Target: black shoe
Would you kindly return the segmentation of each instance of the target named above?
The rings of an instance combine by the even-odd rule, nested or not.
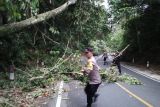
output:
[[[87,107],[91,107],[91,104],[87,104]]]
[[[95,94],[94,96],[94,100],[92,101],[96,102],[99,95],[100,94]]]

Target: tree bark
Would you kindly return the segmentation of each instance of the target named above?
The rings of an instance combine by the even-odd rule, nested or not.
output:
[[[71,5],[76,3],[78,1],[76,0],[70,0],[68,1],[59,7],[53,10],[40,14],[36,16],[34,16],[25,20],[22,21],[9,24],[6,24],[2,26],[0,26],[0,37],[5,35],[8,34],[13,33],[22,29],[29,26],[36,24],[49,19],[53,17],[54,17],[62,12],[66,9],[67,9],[67,7]]]

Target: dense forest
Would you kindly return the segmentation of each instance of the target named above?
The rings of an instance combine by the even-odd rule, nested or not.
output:
[[[80,64],[78,58],[84,48],[90,46],[94,48],[96,54],[100,54],[104,51],[112,52],[119,51],[129,44],[131,45],[124,54],[122,60],[131,61],[134,57],[137,62],[144,63],[149,60],[153,64],[159,64],[160,62],[160,16],[160,0],[106,0],[106,3],[102,0],[0,0],[0,72],[3,76],[0,82],[0,89],[7,89],[15,87],[27,92],[36,87],[44,88],[50,83],[60,78],[68,79],[66,76],[58,75],[59,74],[64,73],[80,69]],[[17,75],[16,81],[12,81],[11,83],[7,80],[9,71],[13,65]]]
[[[36,51],[40,51],[37,53],[45,53],[51,51],[56,54],[60,55],[63,54],[64,48],[70,40],[69,46],[70,50],[82,50],[85,46],[94,45],[98,46],[94,48],[102,48],[96,51],[104,50],[104,48],[114,50],[119,50],[124,47],[128,44],[132,44],[131,47],[126,54],[128,60],[133,57],[137,57],[137,60],[143,60],[141,61],[150,60],[153,62],[158,63],[159,49],[159,11],[159,1],[142,0],[124,1],[119,0],[117,1],[113,0],[109,0],[108,3],[109,4],[108,9],[101,5],[103,1],[78,1],[74,4],[70,6],[62,12],[60,12],[58,16],[53,15],[53,16],[46,17],[41,21],[35,21],[40,19],[44,15],[38,16],[40,14],[53,10],[68,1],[62,0],[51,0],[47,1],[39,0],[33,0],[31,1],[27,0],[9,1],[5,0],[1,0],[1,5],[0,9],[1,15],[0,16],[1,25],[0,29],[1,33],[1,48],[0,54],[1,58],[1,62],[5,61],[7,63],[13,62],[19,64],[25,65],[26,61],[36,59],[30,55],[34,55]],[[29,22],[33,20],[35,23]]]
[[[94,3],[90,3],[83,1],[77,1],[77,3],[69,7],[62,13],[57,16],[44,21],[39,23],[37,23],[31,26],[29,24],[25,23],[19,24],[20,28],[14,28],[18,25],[8,25],[9,29],[4,25],[4,32],[3,30],[3,26],[1,26],[1,34],[4,36],[1,36],[1,51],[2,61],[7,59],[8,63],[12,61],[15,63],[25,65],[27,60],[35,60],[37,56],[33,57],[32,55],[37,54],[43,53],[52,52],[52,56],[61,56],[66,48],[68,42],[68,46],[67,53],[72,53],[72,50],[79,50],[88,44],[90,40],[98,38],[103,38],[107,34],[108,30],[106,24],[106,18],[107,16],[103,8],[99,6],[94,6]],[[31,2],[27,1],[4,1],[5,6],[4,7],[5,17],[2,15],[2,23],[8,23],[8,24],[25,20],[31,17],[36,17],[40,14],[56,8],[67,1],[44,1],[34,0]],[[26,24],[26,27],[22,29],[21,26],[22,24]],[[41,18],[40,16],[36,19]],[[7,22],[3,20],[4,18]],[[13,32],[10,30],[15,30]],[[45,59],[40,59],[43,60]]]
[[[124,39],[123,41],[125,44],[128,43],[132,44],[126,55],[126,57],[137,57],[136,60],[138,60],[142,63],[144,63],[147,61],[151,61],[151,63],[158,64],[159,64],[160,58],[159,54],[160,54],[159,48],[160,44],[159,40],[160,40],[159,36],[160,30],[159,32],[160,24],[160,16],[159,12],[160,8],[160,4],[159,1],[154,1],[144,1],[136,6],[138,9],[137,10],[138,14],[135,18],[135,16],[126,22],[124,26],[125,31],[123,39]]]
[[[149,62],[159,64],[159,45],[160,47],[159,40],[160,40],[159,36],[158,36],[160,32],[159,31],[160,16],[159,12],[160,2],[157,0],[133,0],[129,1],[121,0],[112,0],[110,1],[111,9],[110,14],[113,16],[111,21],[115,29],[118,29],[116,30],[112,30],[117,32],[111,35],[113,38],[113,35],[120,35],[118,43],[120,43],[120,47],[116,47],[118,50],[124,47],[128,44],[132,45],[130,47],[124,55],[124,59],[127,61],[131,61],[134,57],[136,61],[144,64],[147,61],[151,61]],[[109,47],[116,46],[114,45],[113,45]]]

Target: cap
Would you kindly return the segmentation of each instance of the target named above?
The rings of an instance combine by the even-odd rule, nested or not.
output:
[[[93,49],[89,47],[87,47],[84,52],[86,53],[89,52],[93,52]]]

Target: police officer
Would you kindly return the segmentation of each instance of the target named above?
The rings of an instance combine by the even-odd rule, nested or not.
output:
[[[102,58],[103,56],[104,65],[108,64],[107,61],[108,56],[107,52],[104,52]]]
[[[118,51],[117,53],[116,51],[115,56],[113,60],[113,65],[114,63],[117,67],[119,72],[119,75],[121,75],[121,67],[120,63],[121,57],[120,59],[121,53],[120,55]]]
[[[101,77],[99,71],[99,67],[93,55],[93,50],[90,48],[86,48],[85,51],[85,55],[87,59],[87,63],[85,67],[84,68],[83,67],[81,71],[88,76],[89,81],[86,86],[85,88],[85,92],[87,96],[87,107],[91,107],[91,106],[94,100],[95,102],[98,96],[98,94],[96,94],[98,88],[101,83]]]

